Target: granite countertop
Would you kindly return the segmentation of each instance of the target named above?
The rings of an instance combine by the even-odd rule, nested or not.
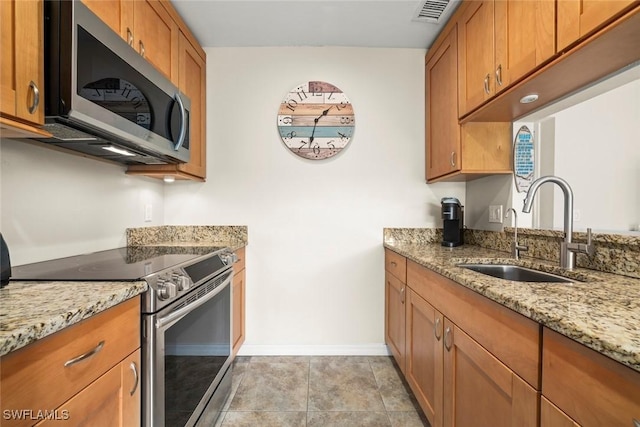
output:
[[[531,258],[515,260],[507,253],[478,246],[466,245],[454,248],[446,248],[437,243],[411,243],[386,238],[383,246],[400,254],[541,324],[640,372],[640,279],[580,268],[570,272],[562,269],[552,262]],[[562,275],[581,281],[569,283],[527,283],[510,281],[492,277],[463,268],[455,265],[465,262],[474,262],[491,264],[504,263],[513,264]]]
[[[0,290],[0,356],[4,355],[90,317],[146,291],[148,286],[145,281],[124,282],[43,282],[13,281]]]

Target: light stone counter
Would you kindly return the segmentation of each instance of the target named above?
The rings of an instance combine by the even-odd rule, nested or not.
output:
[[[146,291],[148,286],[145,281],[124,282],[34,282],[13,281],[0,290],[0,356],[4,355],[90,317]]]
[[[571,272],[564,271],[554,262],[532,258],[516,261],[508,253],[473,245],[465,245],[455,248],[445,248],[431,239],[436,236],[429,233],[425,238],[408,240],[385,234],[384,246],[458,283],[603,354],[640,372],[640,279],[581,268]],[[562,283],[525,283],[499,279],[456,266],[464,262],[497,263],[508,263],[568,276],[584,282]]]

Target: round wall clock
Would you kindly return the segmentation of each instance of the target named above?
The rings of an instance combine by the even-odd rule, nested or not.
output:
[[[322,81],[308,81],[294,88],[285,96],[280,105],[277,125],[280,136],[286,147],[297,155],[308,159],[319,160],[330,158],[341,152],[347,146],[353,135],[355,127],[355,120],[353,108],[347,97],[340,89],[333,85]]]

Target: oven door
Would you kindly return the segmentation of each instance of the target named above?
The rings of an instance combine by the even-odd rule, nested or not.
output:
[[[183,298],[152,315],[143,315],[143,425],[148,426],[195,426],[201,414],[207,418],[216,417],[221,408],[230,390],[229,378],[231,359],[231,300],[233,270],[227,272],[197,287]]]

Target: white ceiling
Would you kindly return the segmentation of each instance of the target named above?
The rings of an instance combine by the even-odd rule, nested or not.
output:
[[[429,47],[460,0],[454,0],[438,24],[413,21],[414,16],[423,3],[419,0],[303,0],[170,0],[203,47],[255,47],[278,46],[336,46],[359,47],[414,48],[425,49]]]

